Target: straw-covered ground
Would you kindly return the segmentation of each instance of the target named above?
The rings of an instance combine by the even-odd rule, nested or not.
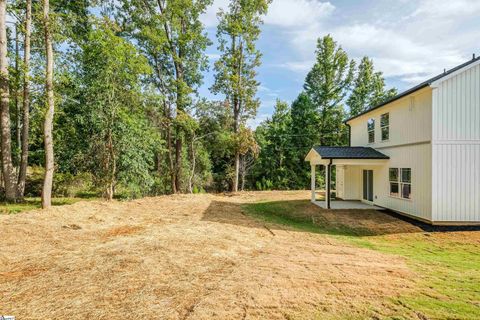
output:
[[[400,317],[424,319],[455,313],[460,318],[480,312],[478,257],[479,232],[426,233],[416,226],[386,214],[374,211],[354,211],[332,212],[320,209],[309,203],[307,191],[293,192],[260,192],[235,195],[185,195],[150,198],[128,202],[81,202],[48,210],[0,216],[0,314],[9,314],[21,319],[341,319]],[[463,255],[438,260],[415,262],[416,255],[436,259],[449,253],[438,248],[451,246]],[[443,278],[464,291],[456,291],[441,282]],[[436,279],[430,270],[440,267],[445,268]],[[458,262],[453,265],[443,265],[452,259]]]

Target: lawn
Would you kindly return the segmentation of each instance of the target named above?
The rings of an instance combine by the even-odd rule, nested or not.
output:
[[[480,317],[480,260],[479,256],[480,232],[426,232],[416,225],[386,214],[371,210],[337,211],[323,210],[308,202],[309,192],[303,191],[283,192],[251,192],[232,195],[180,195],[149,198],[131,201],[81,201],[44,210],[0,216],[0,314],[14,315],[19,319],[102,319],[125,318],[154,319],[429,319],[472,319]]]
[[[365,224],[342,220],[337,217],[326,218],[325,210],[312,210],[312,205],[306,201],[279,201],[275,202],[263,202],[244,205],[246,212],[252,217],[271,223],[283,225],[293,229],[317,233],[326,234],[346,242],[362,247],[393,255],[404,257],[412,268],[419,276],[419,280],[414,291],[408,294],[389,301],[396,314],[415,314],[421,319],[480,319],[480,242],[479,231],[451,232],[403,232],[399,233],[383,230],[376,227],[370,228]],[[362,215],[357,211],[338,212],[338,216]]]
[[[26,211],[33,210],[41,208],[41,198],[37,197],[31,198],[26,198],[22,201],[17,203],[0,203],[0,214],[13,214]],[[62,198],[52,198],[52,205],[55,206],[69,205],[85,199],[77,198],[69,198],[66,197]]]

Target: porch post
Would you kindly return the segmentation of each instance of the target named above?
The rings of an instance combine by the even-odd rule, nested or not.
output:
[[[326,207],[327,209],[331,209],[331,175],[332,159],[330,159],[330,161],[328,165],[326,167],[326,173],[327,177],[326,182],[327,183],[326,190]]]
[[[316,198],[316,166],[315,164],[311,164],[311,202],[315,202]]]
[[[328,166],[326,165],[324,165],[325,176],[324,181],[324,187],[325,197],[324,195],[325,201],[325,208],[327,208],[327,210],[329,205],[328,198],[328,193],[329,195],[328,188]]]

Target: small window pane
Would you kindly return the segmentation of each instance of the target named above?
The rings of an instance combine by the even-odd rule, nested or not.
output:
[[[387,114],[382,114],[381,117],[381,121],[380,119],[381,125],[381,127],[388,126],[389,126],[389,113],[385,113]]]
[[[399,184],[397,183],[392,183],[391,181],[390,186],[390,194],[391,196],[398,197],[399,195]]]
[[[411,169],[409,168],[402,168],[401,171],[401,180],[402,182],[411,183]]]
[[[402,184],[402,198],[409,199],[411,198],[411,185],[409,184]]]
[[[375,124],[375,120],[373,119],[369,119],[367,123],[368,132],[369,131],[374,130]]]
[[[374,143],[375,139],[375,136],[374,131],[369,131],[368,134],[368,142],[370,143]]]
[[[381,129],[382,141],[389,140],[389,128],[388,126],[386,127],[382,127]]]
[[[398,172],[398,168],[390,168],[389,171],[389,180],[394,182],[398,182],[399,176]]]

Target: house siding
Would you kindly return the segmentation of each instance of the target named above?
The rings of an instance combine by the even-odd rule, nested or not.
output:
[[[480,65],[479,64],[439,83],[433,90],[433,107],[432,168],[433,172],[432,181],[432,198],[433,220],[440,222],[480,222],[480,71]]]
[[[424,88],[412,94],[362,116],[349,121],[351,128],[351,146],[370,146],[391,157],[387,165],[366,167],[360,166],[346,166],[344,174],[345,179],[344,186],[346,199],[362,199],[362,170],[374,170],[374,204],[426,220],[432,220],[432,149],[431,145],[432,133],[432,88]],[[403,199],[390,196],[389,181],[389,168],[412,168],[412,199]],[[381,141],[380,116],[385,113],[389,113],[390,136],[388,141]],[[368,143],[367,121],[372,118],[375,120],[375,143]]]
[[[413,94],[405,97],[385,106],[350,121],[351,131],[351,146],[367,146],[375,148],[379,148],[407,144],[431,141],[432,137],[432,92],[431,88],[425,88]],[[381,137],[380,116],[385,113],[389,113],[390,127],[390,136],[388,141],[381,141]],[[372,118],[375,120],[375,143],[368,143],[367,121]]]

